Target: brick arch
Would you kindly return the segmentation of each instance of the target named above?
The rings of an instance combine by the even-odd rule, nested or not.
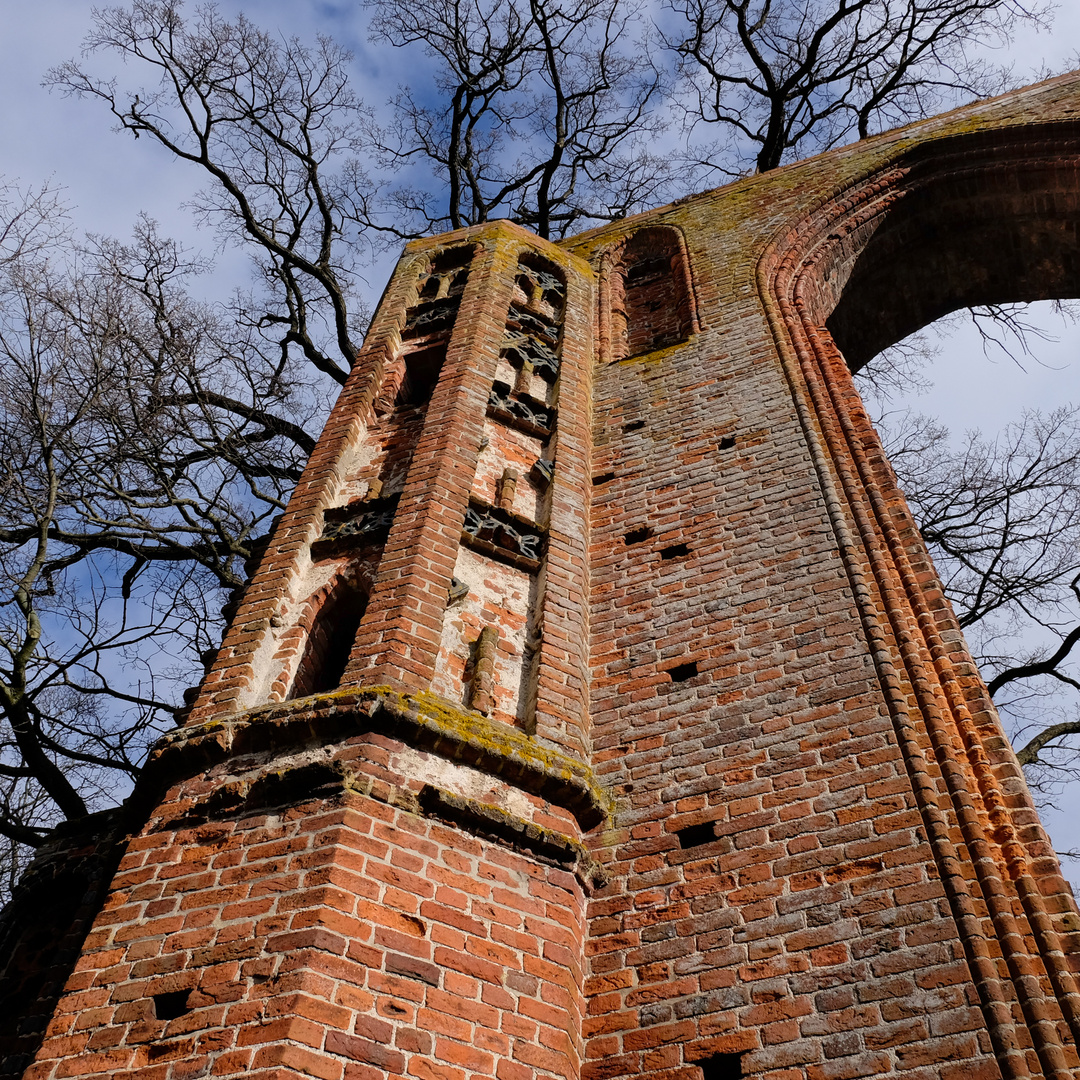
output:
[[[369,588],[353,576],[339,574],[310,597],[305,605],[301,618],[293,629],[294,648],[299,654],[286,697],[292,699],[336,689],[341,683],[362,617],[366,609]]]
[[[1080,125],[1062,123],[1013,130],[958,136],[922,145],[844,197],[860,204],[834,218],[840,208],[834,203],[806,223],[811,229],[831,218],[831,228],[814,239],[816,271],[799,285],[814,322],[824,322],[853,371],[887,346],[951,311],[976,304],[1080,297]]]
[[[681,229],[668,225],[650,225],[638,229],[605,251],[601,258],[601,321],[610,361],[636,357],[685,341],[700,329],[687,247]]]
[[[1070,1040],[1080,1039],[1080,936],[1075,931],[1076,908],[1028,796],[1021,772],[934,571],[932,563],[850,376],[876,352],[952,309],[971,304],[1080,295],[1080,203],[1077,167],[1080,127],[1071,122],[962,135],[925,144],[845,189],[775,235],[757,265],[758,286],[848,574],[911,787],[997,1055],[1006,1076],[1028,1075],[1018,1046],[1030,1039],[1047,1074],[1062,1070]],[[986,943],[1000,942],[1002,967]]]

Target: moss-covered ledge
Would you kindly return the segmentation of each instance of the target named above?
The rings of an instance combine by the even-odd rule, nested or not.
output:
[[[521,731],[456,706],[431,693],[408,694],[377,686],[342,689],[183,727],[161,738],[151,752],[144,773],[144,783],[157,788],[203,771],[223,761],[290,750],[302,745],[335,743],[366,731],[378,732],[411,746],[480,769],[572,812],[583,829],[591,829],[606,819],[612,804],[587,764],[539,743]]]

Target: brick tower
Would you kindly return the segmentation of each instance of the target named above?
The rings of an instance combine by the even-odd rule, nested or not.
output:
[[[1080,295],[1080,77],[1069,76],[873,139],[554,244],[503,221],[410,244],[394,273],[355,367],[184,725],[157,748],[129,810],[122,856],[26,1078],[496,1080],[777,1080],[1073,1078],[1078,1070],[1080,919],[952,613],[848,373],[909,331],[962,304]]]

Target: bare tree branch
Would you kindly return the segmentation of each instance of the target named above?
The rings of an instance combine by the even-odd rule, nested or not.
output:
[[[1014,0],[666,0],[677,24],[667,31],[666,45],[680,57],[687,119],[692,127],[701,124],[718,128],[725,140],[710,164],[731,175],[744,169],[751,155],[757,171],[767,171],[787,160],[918,118],[965,98],[984,96],[1005,88],[1009,72],[986,63],[985,47],[1004,43],[1018,22],[1045,25],[1047,9]]]

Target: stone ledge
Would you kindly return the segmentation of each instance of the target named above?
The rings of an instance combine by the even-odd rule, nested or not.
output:
[[[311,742],[331,743],[368,731],[379,732],[409,745],[494,775],[571,812],[586,831],[606,820],[612,804],[587,765],[557,750],[542,746],[523,732],[454,705],[430,693],[406,694],[384,687],[342,689],[178,729],[158,741],[147,762],[143,781],[156,789],[205,770],[229,758],[280,751]]]

